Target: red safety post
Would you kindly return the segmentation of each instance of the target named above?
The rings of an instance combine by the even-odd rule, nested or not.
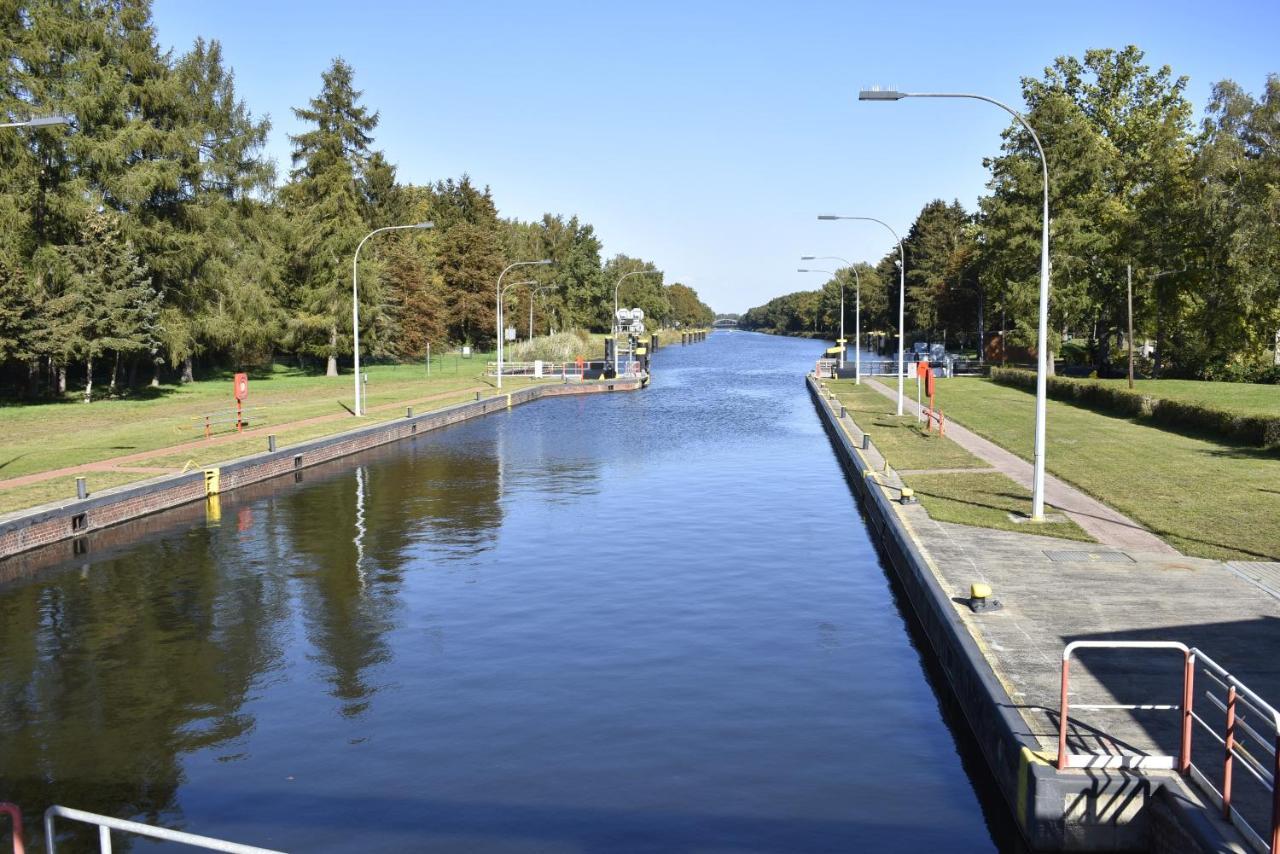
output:
[[[9,815],[12,823],[13,845],[13,854],[24,854],[25,850],[24,843],[24,835],[21,812],[15,804],[0,801],[0,812]]]
[[[1193,722],[1194,673],[1195,667],[1194,654],[1191,650],[1184,655],[1184,684],[1182,704],[1182,728],[1178,770],[1181,774],[1186,775],[1190,772]]]
[[[248,389],[248,378],[246,373],[236,373],[234,379],[234,392],[237,405],[237,432],[242,432],[243,424],[243,401],[247,399]]]
[[[1230,821],[1231,817],[1232,783],[1234,758],[1233,750],[1235,741],[1236,703],[1236,687],[1232,684],[1228,689],[1227,698],[1224,764],[1224,772],[1222,794],[1224,818]]]

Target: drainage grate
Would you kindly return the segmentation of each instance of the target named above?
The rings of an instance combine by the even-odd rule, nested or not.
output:
[[[1119,563],[1128,564],[1137,562],[1125,553],[1112,551],[1108,552],[1093,552],[1081,550],[1047,550],[1043,553],[1053,562]]]

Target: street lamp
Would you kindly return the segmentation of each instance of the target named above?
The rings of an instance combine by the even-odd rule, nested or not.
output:
[[[1040,140],[1035,131],[1021,114],[1002,102],[985,96],[967,93],[909,93],[892,90],[873,89],[860,91],[858,100],[875,101],[895,101],[910,97],[937,98],[962,98],[984,101],[1001,108],[1014,117],[1033,138],[1042,163],[1043,179],[1042,241],[1041,250],[1038,339],[1038,359],[1033,474],[1033,491],[1031,520],[1038,522],[1044,520],[1044,479],[1045,433],[1048,363],[1048,320],[1050,277],[1049,244],[1049,174],[1046,157]]]
[[[623,281],[632,276],[648,274],[662,276],[662,272],[654,270],[637,270],[626,273],[619,277],[615,286],[615,309],[612,322],[614,328],[618,328],[619,292],[620,287]],[[617,374],[618,364],[617,344],[615,335],[614,354],[614,373]]]
[[[53,116],[36,117],[28,120],[16,122],[12,122],[0,124],[0,129],[4,128],[43,127],[62,125],[70,125],[74,120],[74,116],[52,115]]]
[[[801,260],[839,260],[854,272],[855,280],[855,384],[860,384],[860,277],[856,265],[838,256],[801,256]],[[844,367],[844,352],[843,348],[845,335],[844,328],[844,284],[841,280],[841,319],[840,336],[842,340],[842,348],[840,356],[840,368]]]
[[[547,259],[532,261],[518,261],[507,266],[500,274],[497,281],[496,292],[497,358],[497,387],[502,388],[504,330],[502,298],[504,291],[502,287],[502,280],[509,271],[517,267],[530,266],[543,266],[552,265],[552,261]]]
[[[904,399],[904,382],[905,362],[904,349],[905,327],[905,256],[901,239],[893,228],[883,221],[875,218],[858,216],[841,216],[829,215],[818,215],[819,220],[827,221],[846,220],[868,221],[880,224],[890,232],[898,243],[899,253],[900,286],[898,328],[898,383],[897,416],[903,415]]]
[[[434,227],[433,222],[428,221],[414,224],[382,227],[374,230],[367,234],[359,243],[353,257],[353,304],[352,308],[353,324],[354,386],[355,395],[353,415],[359,418],[362,414],[362,389],[360,365],[358,279],[358,260],[360,251],[367,240],[376,234],[387,231],[410,229],[430,229]]]

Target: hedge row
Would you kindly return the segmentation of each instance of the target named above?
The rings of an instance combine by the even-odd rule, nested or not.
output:
[[[1205,434],[1225,441],[1261,447],[1280,447],[1280,416],[1245,415],[1194,402],[1155,398],[1120,387],[1095,382],[1050,376],[1047,383],[1047,397],[1077,404],[1094,410],[1124,417],[1141,418],[1175,431]],[[1001,368],[992,368],[991,377],[995,383],[1035,392],[1037,374],[1025,370]]]

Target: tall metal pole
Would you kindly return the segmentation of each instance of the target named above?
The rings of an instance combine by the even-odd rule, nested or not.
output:
[[[359,328],[358,273],[358,261],[360,252],[366,241],[376,234],[387,231],[410,229],[429,229],[434,227],[432,221],[414,224],[382,227],[369,232],[359,243],[353,257],[352,313],[354,372],[354,402],[353,415],[358,418],[363,414],[362,399],[362,389],[360,363]]]
[[[858,216],[819,215],[817,219],[826,221],[843,220],[869,221],[877,223],[888,229],[897,242],[899,250],[900,289],[898,327],[898,378],[897,415],[901,416],[904,411],[904,390],[905,356],[904,344],[905,334],[905,256],[902,241],[895,230],[884,221],[872,217]]]
[[[856,265],[839,256],[801,256],[801,261],[818,260],[835,260],[839,261],[852,271],[855,277],[856,288],[855,329],[855,384],[860,384],[860,277]],[[841,339],[845,338],[844,329],[844,285],[841,281]],[[840,364],[843,368],[845,360],[842,351]]]
[[[1128,386],[1130,390],[1134,389],[1134,353],[1133,310],[1132,269],[1131,263],[1126,265],[1127,281],[1128,331]]]
[[[860,278],[855,264],[852,268],[855,275],[856,290],[855,303],[855,385],[860,385],[861,374],[860,365],[860,343],[861,339],[860,334]]]
[[[1032,137],[1042,163],[1043,191],[1038,337],[1037,345],[1038,357],[1031,521],[1044,521],[1045,440],[1048,362],[1048,324],[1050,273],[1049,246],[1050,219],[1049,208],[1049,173],[1046,156],[1039,137],[1022,114],[996,99],[969,93],[910,93],[891,90],[865,90],[859,93],[859,100],[875,100],[894,101],[909,97],[938,98],[964,98],[984,101],[1000,108],[1012,115]]]
[[[502,296],[503,298],[502,280],[509,271],[517,267],[526,266],[544,266],[553,263],[548,259],[534,261],[518,261],[508,265],[499,275],[496,286],[496,306],[497,342],[497,379],[496,386],[502,388],[504,330]]]

